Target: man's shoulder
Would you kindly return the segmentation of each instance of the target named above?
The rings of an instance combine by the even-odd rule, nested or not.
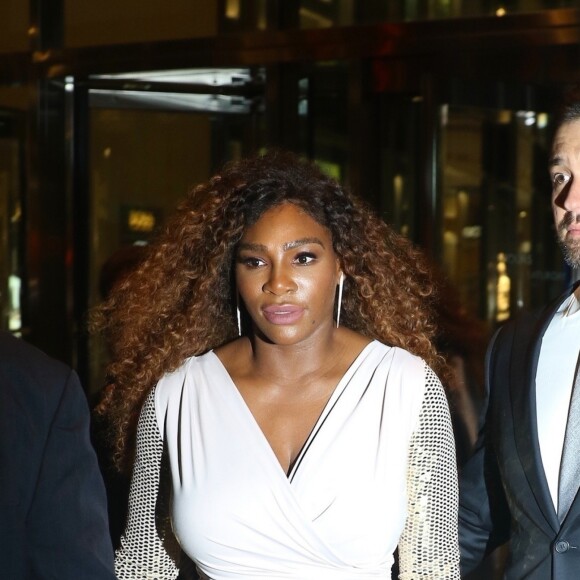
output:
[[[56,370],[65,371],[70,369],[63,363],[51,357],[41,350],[31,344],[4,331],[0,331],[0,364],[16,364],[39,365],[48,368],[52,368]]]
[[[534,328],[542,318],[542,315],[545,310],[545,307],[541,307],[533,310],[522,310],[516,316],[505,322],[502,326],[497,329],[496,333],[499,341],[504,342],[509,338],[519,334],[530,335]]]
[[[61,386],[72,373],[72,369],[64,363],[49,356],[41,350],[19,338],[15,337],[4,331],[0,331],[0,372],[4,389],[16,386],[21,389],[28,385],[43,384],[47,389],[47,385],[54,384]]]
[[[565,292],[547,304],[533,309],[525,309],[519,312],[516,316],[504,323],[501,327],[497,329],[493,342],[495,349],[510,342],[515,339],[519,340],[532,339],[536,337],[549,322],[560,305],[570,294],[573,289],[567,289]]]

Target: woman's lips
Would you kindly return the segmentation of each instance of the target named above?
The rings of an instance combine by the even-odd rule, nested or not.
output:
[[[270,323],[278,325],[285,325],[292,324],[299,320],[304,311],[304,308],[294,305],[283,304],[281,305],[271,305],[263,308],[263,312],[264,316]]]

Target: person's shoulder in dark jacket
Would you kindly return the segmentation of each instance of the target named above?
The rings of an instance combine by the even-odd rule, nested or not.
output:
[[[0,568],[3,577],[15,580],[52,578],[81,580],[114,579],[113,556],[107,522],[105,491],[95,454],[89,439],[90,416],[86,398],[75,372],[64,364],[51,358],[36,348],[5,332],[0,332]]]

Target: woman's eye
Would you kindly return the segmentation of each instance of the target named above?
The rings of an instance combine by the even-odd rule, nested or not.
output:
[[[258,268],[265,263],[264,262],[264,261],[258,258],[254,257],[240,257],[239,262],[249,268]]]
[[[301,265],[305,265],[310,263],[316,259],[315,255],[311,253],[300,253],[295,259],[296,262]]]

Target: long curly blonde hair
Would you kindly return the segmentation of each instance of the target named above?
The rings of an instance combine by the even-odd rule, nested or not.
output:
[[[384,343],[401,347],[421,357],[437,371],[443,363],[432,342],[436,330],[432,308],[433,289],[429,267],[418,250],[405,238],[397,234],[361,201],[312,163],[287,152],[277,151],[227,164],[222,171],[189,193],[148,251],[140,266],[114,289],[108,299],[92,312],[91,325],[93,331],[103,332],[111,349],[111,360],[107,370],[108,388],[98,410],[107,416],[113,432],[117,465],[122,468],[131,464],[135,428],[141,406],[147,395],[163,374],[176,369],[188,357],[198,355],[234,339],[238,336],[233,270],[234,251],[246,227],[253,225],[266,210],[286,202],[295,204],[331,232],[334,248],[346,276],[340,324]]]

